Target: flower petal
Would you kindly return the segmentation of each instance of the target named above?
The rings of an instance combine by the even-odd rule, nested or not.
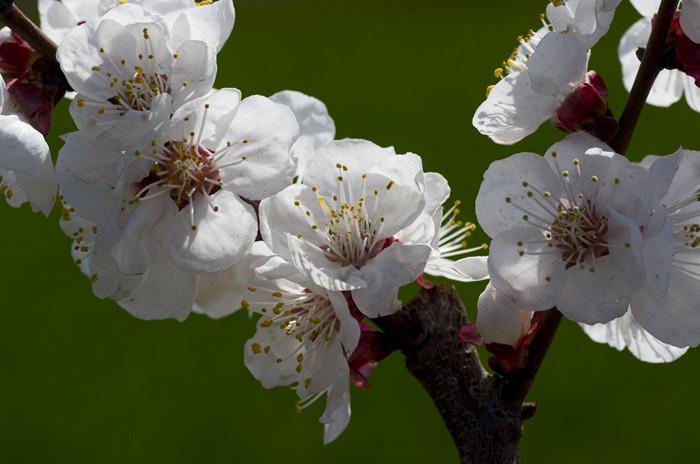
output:
[[[196,279],[194,275],[182,271],[173,263],[166,259],[161,259],[152,263],[138,289],[130,296],[117,303],[138,319],[155,320],[175,318],[181,321],[186,319],[194,304],[196,289]]]
[[[546,35],[540,42],[527,63],[527,72],[533,91],[539,94],[557,97],[570,91],[572,84],[577,84],[581,82],[586,74],[588,61],[588,51],[586,45],[577,33],[558,33],[554,32]]]
[[[17,175],[16,180],[35,211],[40,211],[48,215],[54,204],[56,193],[56,183],[53,164],[51,159],[49,147],[41,134],[28,124],[15,115],[0,115],[0,145],[4,148],[0,157],[0,169],[4,171],[11,171]]]
[[[630,310],[625,315],[606,324],[597,324],[592,326],[581,324],[582,329],[593,341],[606,344],[620,351],[626,348],[639,360],[650,363],[668,363],[680,358],[689,348],[679,348],[663,343],[644,330],[634,318]]]
[[[256,215],[254,209],[231,192],[221,190],[208,199],[203,195],[196,195],[192,203],[180,211],[169,226],[164,239],[173,261],[184,270],[201,273],[220,272],[232,266],[242,258],[252,245],[258,233]]]
[[[226,189],[230,190],[249,200],[261,200],[281,190],[292,183],[295,168],[291,155],[291,148],[299,133],[299,127],[290,109],[265,97],[259,96],[252,96],[242,100],[232,124],[227,132],[226,139],[233,144],[217,164],[226,166],[220,169],[221,177]]]
[[[556,301],[565,284],[564,262],[559,252],[548,246],[549,242],[544,237],[542,232],[533,227],[522,227],[499,233],[492,241],[488,263],[488,269],[492,284],[497,290],[511,296],[515,304],[524,309],[531,310],[547,310],[555,306]]]
[[[365,316],[372,318],[386,316],[400,309],[401,305],[398,299],[398,292],[401,287],[417,279],[423,271],[431,251],[429,246],[393,244],[383,251],[368,263],[362,267],[360,276],[368,285],[364,288],[352,291],[352,297],[358,308]]]
[[[317,285],[325,289],[333,291],[348,291],[366,287],[367,285],[362,272],[352,265],[343,266],[328,260],[323,251],[317,246],[305,240],[286,233],[286,237],[292,260],[297,268]]]
[[[489,278],[488,272],[487,257],[477,256],[479,257],[468,257],[455,261],[447,259],[430,259],[425,269],[425,273],[431,275],[444,277],[455,281],[464,282],[469,282],[485,280]]]
[[[496,161],[491,164],[486,172],[476,200],[476,212],[479,224],[487,235],[494,238],[498,233],[522,226],[529,226],[528,222],[523,219],[524,214],[528,214],[533,217],[540,216],[546,219],[551,213],[527,195],[532,185],[543,192],[549,192],[556,197],[560,192],[562,187],[558,176],[549,166],[543,157],[532,153],[519,153],[502,160]],[[529,187],[524,187],[524,182]]]
[[[517,306],[508,295],[497,291],[493,285],[488,285],[478,300],[477,328],[485,343],[495,343],[513,346],[517,345],[522,336],[526,334],[530,328],[530,320],[533,312],[524,311]]]
[[[486,99],[476,111],[473,117],[472,124],[480,133],[489,137],[496,143],[504,145],[511,145],[516,143],[535,132],[541,124],[551,118],[555,113],[558,106],[557,100],[553,97],[540,95],[534,92],[527,74],[516,72],[510,74],[497,83],[490,91]]]

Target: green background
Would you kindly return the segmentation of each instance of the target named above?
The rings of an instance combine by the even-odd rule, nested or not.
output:
[[[0,463],[242,463],[253,462],[318,463],[457,463],[452,443],[427,395],[403,367],[401,357],[393,354],[371,377],[372,389],[352,392],[353,419],[347,431],[331,446],[322,446],[321,401],[298,416],[294,411],[295,394],[283,389],[266,391],[255,381],[242,364],[242,345],[254,330],[254,323],[243,313],[217,322],[193,314],[185,323],[138,321],[109,301],[98,301],[70,258],[69,243],[58,230],[56,213],[48,221],[25,208],[16,210],[0,205],[2,244],[0,334]],[[426,170],[442,171],[451,182],[455,197],[464,200],[464,219],[474,219],[472,206],[482,174],[490,162],[518,151],[542,152],[562,135],[548,126],[516,147],[498,147],[472,129],[471,117],[493,78],[492,71],[512,51],[516,36],[537,25],[547,1],[401,0],[237,0],[237,27],[219,59],[219,86],[239,87],[245,94],[270,94],[286,88],[302,90],[325,101],[337,123],[339,137],[358,137],[423,155]],[[564,323],[530,396],[541,406],[535,418],[527,422],[523,442],[524,463],[697,462],[697,386],[700,357],[693,351],[673,365],[653,366],[589,341],[574,323]],[[630,150],[635,160],[648,153],[668,154],[680,146],[697,147],[700,118],[681,101],[670,110],[647,107]],[[591,64],[608,81],[611,106],[618,115],[626,98],[615,51],[622,33],[639,17],[626,1],[620,8],[611,33],[596,47]],[[59,149],[58,135],[71,129],[66,104],[57,109],[51,140],[54,151]],[[472,309],[483,284],[459,285],[466,306]],[[33,11],[35,2],[18,2]]]

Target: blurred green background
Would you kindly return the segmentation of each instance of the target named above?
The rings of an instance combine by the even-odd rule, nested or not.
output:
[[[352,394],[353,418],[348,430],[332,446],[322,446],[321,401],[298,416],[294,411],[295,394],[283,389],[264,391],[242,364],[242,344],[254,331],[254,323],[243,313],[218,322],[194,315],[184,323],[136,321],[112,302],[97,300],[70,258],[69,243],[58,230],[56,213],[49,221],[25,209],[14,210],[0,204],[2,245],[0,339],[0,463],[275,463],[457,463],[456,451],[427,395],[403,367],[401,356],[393,355],[371,376],[372,389]],[[283,89],[297,89],[325,100],[337,124],[339,137],[360,137],[423,155],[426,170],[442,171],[451,182],[455,197],[464,200],[464,219],[474,219],[473,204],[482,174],[490,162],[518,151],[542,152],[562,135],[548,126],[516,147],[498,147],[472,129],[471,117],[493,78],[492,70],[512,51],[516,36],[536,27],[547,1],[401,0],[237,0],[237,27],[219,59],[219,86],[239,87],[245,94],[270,94]],[[697,387],[700,356],[693,351],[673,365],[653,366],[589,341],[576,325],[567,321],[559,333],[530,397],[541,405],[536,417],[527,422],[523,442],[524,463],[697,462]],[[669,110],[647,107],[631,149],[632,158],[673,152],[678,146],[699,147],[700,117],[681,102]],[[595,50],[591,63],[609,83],[611,108],[619,115],[625,100],[615,49],[623,32],[639,17],[626,1],[621,7],[611,32]],[[59,150],[58,135],[71,129],[66,104],[56,111],[52,148]],[[484,284],[458,286],[467,307],[472,308]],[[35,1],[17,2],[34,14]]]

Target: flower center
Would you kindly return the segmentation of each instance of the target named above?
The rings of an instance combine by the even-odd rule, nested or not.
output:
[[[248,287],[248,293],[261,293],[262,298],[255,298],[255,306],[266,305],[260,309],[264,316],[260,320],[258,324],[260,329],[278,332],[282,337],[274,335],[262,337],[267,340],[274,340],[273,344],[283,344],[283,349],[273,351],[279,353],[288,353],[287,358],[276,358],[275,362],[279,364],[290,361],[293,357],[296,362],[296,373],[301,375],[305,367],[305,352],[314,352],[306,361],[312,363],[317,354],[324,352],[323,347],[317,345],[329,343],[340,330],[340,322],[337,318],[329,300],[319,295],[315,294],[309,289],[302,289],[285,293],[278,291],[272,291],[258,287]],[[257,355],[262,353],[267,354],[272,350],[272,346],[255,342],[251,346],[252,353]],[[287,345],[291,337],[299,343],[297,349],[289,349]],[[243,309],[250,309],[251,304],[245,299],[240,302]],[[311,381],[311,377],[306,377],[304,381],[305,388],[309,388]]]
[[[688,248],[695,249],[700,247],[700,224],[689,224],[683,226],[684,245]]]
[[[105,81],[116,93],[106,101],[111,104],[113,108],[108,108],[98,103],[91,103],[80,97],[76,102],[78,107],[91,106],[97,106],[97,114],[104,114],[109,111],[115,112],[121,116],[130,110],[141,111],[150,111],[155,97],[162,94],[170,94],[172,90],[169,81],[168,74],[159,68],[155,48],[148,28],[144,28],[142,46],[133,61],[122,58],[116,61],[102,48],[98,49],[104,60],[104,64],[92,66],[92,71]],[[182,85],[186,88],[189,84],[186,80]],[[174,54],[172,59],[179,59],[178,55]]]
[[[389,179],[383,189],[373,187],[370,192],[367,186],[367,174],[361,174],[361,184],[358,192],[354,192],[347,178],[350,174],[346,165],[337,164],[338,174],[336,178],[338,185],[337,193],[328,198],[319,194],[317,198],[324,216],[316,219],[310,211],[303,211],[311,227],[325,242],[321,247],[329,261],[345,266],[352,265],[359,268],[394,242],[394,238],[381,235],[385,217],[377,214],[382,200],[382,191],[390,191],[395,183]],[[296,200],[294,205],[299,208],[304,207]],[[312,192],[317,192],[317,187],[312,187]]]
[[[567,269],[576,266],[584,267],[590,264],[590,271],[595,273],[595,259],[609,255],[611,247],[606,238],[609,230],[607,218],[597,203],[586,196],[584,182],[596,185],[602,182],[596,174],[584,179],[581,169],[581,160],[573,159],[573,170],[561,169],[557,161],[557,153],[552,153],[555,165],[560,174],[561,192],[558,199],[550,192],[542,189],[526,181],[522,181],[522,186],[527,192],[520,198],[527,199],[527,203],[520,203],[507,196],[504,201],[523,212],[522,220],[542,231],[543,239],[539,241],[517,241],[518,255],[523,256],[533,254],[555,253],[560,256]],[[611,180],[612,188],[611,196],[615,194],[615,188],[622,182],[618,177]],[[631,244],[625,243],[625,248],[629,248]]]
[[[189,205],[197,192],[210,195],[221,189],[221,182],[219,171],[215,165],[214,152],[201,145],[191,145],[184,141],[166,142],[160,151],[154,151],[151,159],[154,163],[148,175],[138,183],[139,191],[132,201],[139,202],[168,193],[180,210]],[[142,156],[138,151],[136,156]]]
[[[584,263],[587,257],[598,258],[609,254],[608,245],[605,241],[605,237],[608,227],[608,219],[597,212],[595,206],[591,205],[590,201],[584,201],[582,208],[576,205],[566,208],[563,204],[559,204],[559,216],[551,225],[549,235],[555,247],[562,251],[562,259],[566,264],[567,268]]]

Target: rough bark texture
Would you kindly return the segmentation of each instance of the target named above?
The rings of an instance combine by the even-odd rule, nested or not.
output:
[[[521,408],[506,404],[502,394],[503,385],[501,379],[487,373],[482,366],[476,348],[459,341],[458,330],[468,322],[465,309],[456,292],[450,288],[436,286],[431,290],[425,290],[401,312],[376,321],[382,330],[386,333],[405,356],[407,368],[421,383],[433,400],[454,440],[464,464],[513,464],[519,462],[519,446],[522,428]]]

